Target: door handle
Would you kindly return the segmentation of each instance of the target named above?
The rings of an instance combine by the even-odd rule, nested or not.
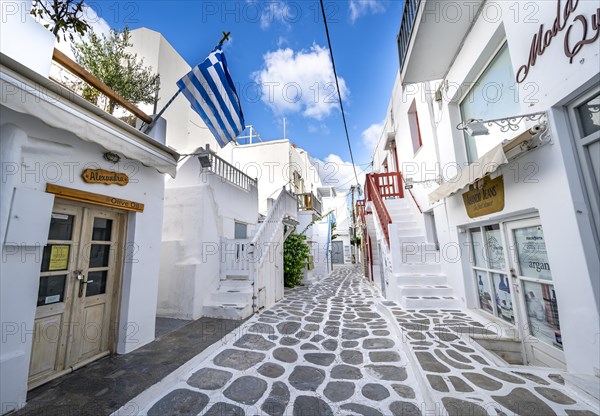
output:
[[[77,277],[80,283],[79,288],[79,297],[83,297],[84,295],[84,290],[87,286],[88,283],[92,283],[95,281],[91,280],[88,280],[86,275],[81,274],[82,271],[76,271],[79,272]]]

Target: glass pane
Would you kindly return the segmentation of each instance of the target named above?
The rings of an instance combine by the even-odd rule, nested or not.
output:
[[[524,287],[529,327],[531,335],[548,344],[562,349],[562,341],[559,320],[559,316],[556,297],[553,285],[523,281]]]
[[[486,249],[490,269],[501,270],[505,270],[505,265],[504,250],[503,248],[499,225],[493,225],[484,227],[486,239]]]
[[[92,240],[97,241],[110,241],[112,232],[112,220],[108,219],[100,218],[94,218],[93,231],[92,236]]]
[[[235,224],[235,228],[234,233],[235,233],[234,238],[237,239],[246,239],[247,237],[247,224],[240,223],[236,222]]]
[[[487,267],[487,263],[485,260],[485,247],[483,243],[482,233],[481,233],[480,229],[472,229],[471,232],[471,238],[472,242],[475,265],[479,267]]]
[[[69,269],[69,259],[70,245],[63,245],[51,244],[45,246],[42,257],[41,272],[65,270]]]
[[[92,244],[90,252],[89,266],[90,268],[101,267],[108,267],[110,254],[111,246],[107,244]]]
[[[51,217],[48,240],[65,240],[67,241],[72,239],[72,235],[74,219],[74,216],[65,214],[57,213],[53,213]]]
[[[520,271],[520,275],[528,277],[548,280],[552,280],[551,272],[547,254],[543,232],[541,226],[535,226],[513,230],[517,251],[518,262]]]
[[[586,103],[576,108],[577,115],[581,123],[582,135],[584,138],[600,130],[600,93]]]
[[[38,294],[37,306],[41,306],[51,304],[62,302],[64,298],[64,294],[66,275],[61,275],[57,276],[40,277],[40,282]]]
[[[485,310],[491,313],[494,313],[492,303],[491,290],[490,286],[487,272],[476,271],[476,279],[478,288],[478,292],[480,307]]]
[[[506,275],[496,273],[492,273],[492,279],[493,279],[497,313],[497,316],[514,325],[514,316],[512,299],[509,285],[508,276]]]
[[[460,104],[461,117],[464,122],[471,119],[486,120],[497,119],[521,114],[520,102],[518,94],[518,89],[507,45],[505,44],[489,64]],[[465,133],[466,144],[469,162],[473,162],[504,140],[506,135],[486,135],[473,137]]]
[[[88,281],[86,291],[86,297],[102,294],[106,293],[106,284],[108,271],[97,271],[93,272],[89,272],[88,277]]]

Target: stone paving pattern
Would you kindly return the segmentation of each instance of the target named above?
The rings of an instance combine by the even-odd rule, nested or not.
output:
[[[288,290],[284,299],[272,308],[250,319],[233,338],[207,358],[201,366],[188,371],[178,383],[165,387],[164,392],[138,414],[151,416],[179,415],[242,416],[266,415],[273,416],[325,416],[351,415],[370,416],[455,415],[555,415],[584,416],[597,414],[569,394],[563,385],[560,375],[538,369],[532,370],[499,369],[485,359],[480,348],[460,335],[472,331],[486,332],[484,326],[460,311],[433,310],[419,311],[406,310],[380,297],[379,292],[352,268],[339,267],[331,276],[312,286]]]

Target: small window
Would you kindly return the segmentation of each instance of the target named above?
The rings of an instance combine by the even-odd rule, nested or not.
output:
[[[246,239],[247,237],[247,224],[236,222],[235,223],[234,238],[237,239]]]
[[[407,114],[413,147],[414,154],[422,147],[422,140],[418,116],[416,107],[416,103],[414,99],[411,105]]]

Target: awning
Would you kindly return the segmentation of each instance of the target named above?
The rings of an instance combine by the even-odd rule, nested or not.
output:
[[[2,65],[0,76],[1,90],[11,92],[1,104],[19,113],[30,114],[52,127],[68,131],[83,140],[97,143],[108,151],[118,153],[129,159],[136,160],[146,166],[153,167],[161,173],[166,173],[173,177],[176,176],[178,155],[176,151],[165,146],[124,123],[56,83],[32,71],[13,61],[15,66],[21,66],[17,72]],[[3,56],[3,64],[11,60]]]
[[[502,165],[509,162],[504,151],[503,145],[499,144],[476,161],[471,164],[466,168],[461,170],[456,176],[439,186],[436,190],[429,194],[429,202],[432,204],[441,200],[461,190],[471,184],[481,179],[487,175],[495,171]]]

